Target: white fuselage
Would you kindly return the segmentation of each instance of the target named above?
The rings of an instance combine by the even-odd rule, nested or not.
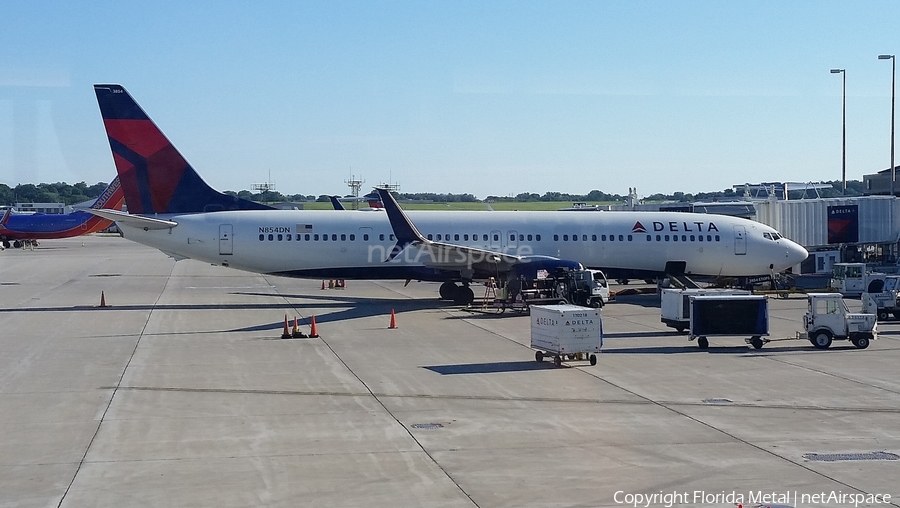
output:
[[[424,237],[432,240],[524,256],[540,255],[581,262],[585,266],[614,273],[618,270],[662,274],[668,262],[683,262],[685,274],[712,276],[753,276],[783,270],[806,259],[807,251],[766,225],[745,219],[719,215],[670,212],[410,211],[407,215]],[[424,268],[422,262],[404,253],[389,262],[384,262],[396,242],[386,212],[338,211],[261,210],[257,211],[229,211],[161,216],[179,224],[169,229],[147,230],[119,222],[125,238],[160,249],[177,258],[189,258],[254,272],[313,278],[407,278],[425,280],[446,280],[447,274]]]

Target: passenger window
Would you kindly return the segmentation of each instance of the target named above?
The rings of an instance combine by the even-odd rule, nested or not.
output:
[[[597,241],[597,236],[598,235],[594,234],[592,236],[592,241]]]
[[[337,241],[337,234],[332,234],[331,237],[332,241]]]
[[[495,241],[499,241],[499,235],[495,234],[494,236],[493,234],[493,240]]]
[[[428,234],[427,237],[427,239],[431,241],[432,239],[433,241],[432,234]]]
[[[692,242],[695,241],[695,235],[690,235],[690,239]]]
[[[656,235],[656,241],[661,241],[661,237],[660,235]]]
[[[314,234],[313,239],[314,241],[318,241],[319,239],[319,234]]]
[[[259,236],[259,240],[262,241],[264,240],[265,236],[264,234],[260,234]]]
[[[554,241],[558,241],[559,240],[559,236],[556,234],[554,234],[553,237]]]
[[[537,234],[539,235],[536,235],[536,241],[541,241],[541,235]]]
[[[601,235],[601,241],[606,241],[607,239],[606,235],[604,234],[605,235]]]
[[[323,234],[322,237],[322,241],[328,241],[329,237],[328,234]]]
[[[681,235],[681,240],[684,242],[688,241],[687,240],[687,235]]]
[[[678,241],[678,235],[672,235],[672,240],[676,242]]]
[[[355,241],[355,234],[350,234],[349,237],[350,241]]]
[[[668,242],[670,240],[669,235],[664,235],[664,241]]]
[[[633,235],[628,235],[627,238],[628,241],[632,241],[633,239]],[[621,240],[621,234],[620,236],[620,242]]]
[[[341,234],[341,241],[346,241],[346,234]]]
[[[488,236],[489,235],[485,234],[483,236],[483,241],[488,241]]]
[[[454,241],[459,241],[460,237],[460,235],[458,234],[454,234]]]
[[[568,241],[568,236],[569,235],[565,234],[563,236],[563,241]]]
[[[510,242],[515,241],[515,235],[513,234],[511,234],[509,240],[512,241]]]
[[[277,236],[277,240],[280,241],[284,240],[283,239],[283,235],[282,234],[278,234]]]
[[[528,234],[527,236],[527,240],[530,241],[532,241],[533,237],[531,234]]]
[[[524,241],[524,236],[523,234],[519,234],[519,242]]]
[[[364,234],[363,236],[363,240],[366,241],[370,240],[369,239],[369,235],[368,234]]]
[[[394,241],[395,239],[393,234],[390,234],[389,237],[390,241]]]
[[[652,237],[652,235],[646,235],[646,237],[647,241],[651,241]]]
[[[438,241],[441,241],[442,240],[442,236],[441,234],[437,234],[437,237],[436,237]]]
[[[715,235],[715,241],[718,241],[716,242],[720,241],[720,235]]]
[[[464,234],[464,238],[463,236],[464,241],[468,241],[469,240],[469,236],[468,234]]]
[[[701,242],[703,242],[704,237],[702,236],[704,235],[698,235],[698,240]]]
[[[379,234],[379,239],[380,241],[384,241],[385,237],[384,238],[384,234]]]
[[[609,241],[615,241],[615,235],[609,235]]]
[[[587,235],[582,235],[582,241],[587,241]]]

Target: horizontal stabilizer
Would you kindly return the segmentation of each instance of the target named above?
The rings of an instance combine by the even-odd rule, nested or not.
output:
[[[168,229],[177,226],[177,222],[131,214],[115,210],[103,209],[87,209],[86,211],[93,214],[112,221],[130,226],[148,230]]]

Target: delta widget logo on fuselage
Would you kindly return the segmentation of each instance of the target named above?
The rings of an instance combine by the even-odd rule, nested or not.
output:
[[[719,232],[719,230],[713,222],[693,221],[695,222],[685,222],[671,221],[667,222],[653,221],[652,224],[654,233],[663,231],[680,233],[681,232]],[[647,230],[640,221],[636,221],[632,229],[632,233],[647,233]]]

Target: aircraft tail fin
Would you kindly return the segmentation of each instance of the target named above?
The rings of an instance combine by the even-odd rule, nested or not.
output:
[[[334,196],[329,196],[334,210],[345,210],[345,208],[341,202],[339,200],[339,196],[333,195]]]
[[[12,212],[12,208],[7,208],[4,213],[2,217],[1,219],[0,217],[0,229],[6,229],[6,225]]]
[[[94,88],[124,195],[124,199],[130,213],[141,214],[190,213],[229,210],[272,209],[270,207],[221,193],[210,187],[196,172],[122,86],[115,84],[97,84]]]
[[[95,209],[108,209],[121,210],[124,203],[124,193],[118,175],[98,197],[96,201],[92,204],[90,208]]]

